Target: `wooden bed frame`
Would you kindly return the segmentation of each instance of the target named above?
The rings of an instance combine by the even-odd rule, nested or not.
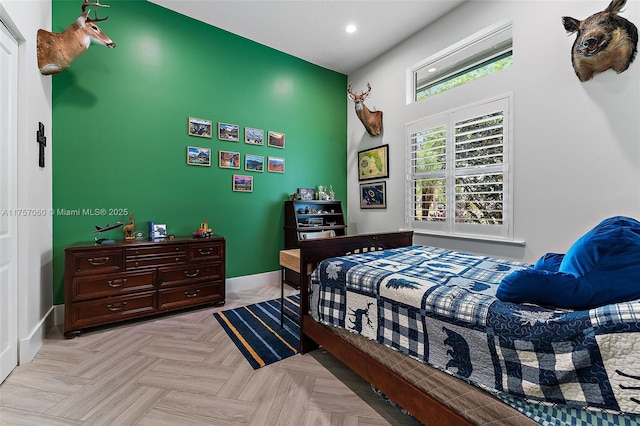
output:
[[[470,421],[455,411],[376,360],[339,337],[325,326],[315,321],[309,314],[309,302],[308,285],[301,285],[309,282],[309,270],[313,270],[321,260],[331,257],[342,256],[348,254],[402,247],[412,245],[413,231],[357,235],[314,240],[300,240],[301,255],[300,304],[301,354],[321,346],[367,381],[373,384],[392,400],[412,414],[417,419],[425,425],[451,426],[472,425]],[[309,264],[312,268],[308,269]]]

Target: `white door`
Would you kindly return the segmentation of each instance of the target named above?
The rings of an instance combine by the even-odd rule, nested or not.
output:
[[[0,20],[0,384],[18,364],[17,326],[17,222],[17,144],[17,107],[18,43]]]

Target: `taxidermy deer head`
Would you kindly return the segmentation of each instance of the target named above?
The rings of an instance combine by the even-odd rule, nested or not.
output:
[[[46,75],[57,74],[70,66],[71,62],[88,50],[91,43],[101,44],[109,48],[115,48],[116,45],[95,23],[109,18],[107,17],[99,19],[95,11],[93,19],[89,18],[88,6],[107,7],[110,6],[100,4],[98,0],[94,4],[85,0],[81,7],[82,13],[63,33],[53,33],[39,28],[37,35],[37,56],[40,73]]]
[[[638,34],[637,27],[632,23],[618,14],[625,4],[627,0],[612,0],[607,8],[581,21],[571,17],[562,17],[565,30],[571,34],[577,32],[577,37],[573,45],[571,58],[576,75],[583,82],[591,79],[595,73],[602,72],[610,68],[614,69],[618,73],[625,71],[633,61],[637,52]]]
[[[348,98],[355,103],[355,112],[367,131],[372,136],[376,136],[381,133],[382,121],[382,111],[370,111],[364,103],[364,102],[368,97],[372,87],[367,83],[368,90],[358,95],[351,91],[351,83],[348,84]]]

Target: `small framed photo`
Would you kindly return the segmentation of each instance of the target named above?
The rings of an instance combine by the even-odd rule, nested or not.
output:
[[[157,239],[166,238],[168,237],[166,224],[154,224],[153,230],[153,234],[152,239]]]
[[[285,134],[283,133],[272,131],[268,131],[268,146],[273,147],[285,149]]]
[[[388,144],[358,152],[358,175],[359,181],[389,177],[389,172],[388,167],[389,161]]]
[[[253,192],[253,177],[244,175],[233,175],[233,191],[240,192]]]
[[[187,165],[206,166],[211,166],[211,149],[191,146],[187,146]]]
[[[245,165],[244,167],[246,171],[263,172],[264,170],[264,157],[250,154],[245,154]]]
[[[264,131],[261,129],[257,129],[253,128],[245,127],[245,143],[249,144],[258,145],[264,145]]]
[[[240,152],[235,152],[219,150],[219,168],[236,169],[240,169]]]
[[[231,141],[239,141],[239,126],[235,124],[231,124],[219,122],[218,125],[218,139],[222,140]]]
[[[315,189],[311,188],[298,188],[298,193],[300,197],[301,200],[313,200],[315,197]]]
[[[212,138],[212,121],[204,119],[189,117],[188,120],[188,134],[191,136],[196,136],[201,137]]]
[[[273,157],[269,156],[268,159],[268,172],[280,173],[284,173],[285,171],[285,159],[283,158],[277,157]]]
[[[363,209],[383,209],[387,207],[386,202],[386,181],[380,181],[380,182],[360,184],[360,207]]]

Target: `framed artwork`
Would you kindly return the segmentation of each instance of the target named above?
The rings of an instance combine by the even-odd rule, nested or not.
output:
[[[298,188],[298,194],[300,195],[300,199],[305,200],[313,200],[315,197],[315,190],[312,188]]]
[[[219,150],[219,168],[237,169],[241,168],[240,167],[240,152],[235,152]]]
[[[271,172],[280,173],[284,173],[285,171],[285,160],[284,158],[274,157],[269,156],[268,159],[268,171]]]
[[[381,181],[379,182],[360,184],[360,207],[363,209],[383,209],[387,207],[386,202],[386,181]]]
[[[245,143],[249,144],[258,145],[264,145],[264,131],[261,129],[257,129],[253,128],[245,127]]]
[[[360,151],[358,153],[358,175],[359,181],[374,179],[385,178],[389,177],[388,164],[388,144],[369,149]]]
[[[268,131],[268,146],[273,147],[285,149],[285,134],[283,133],[272,131]]]
[[[246,171],[263,172],[264,170],[264,157],[250,154],[245,154],[245,165],[244,167]]]
[[[196,136],[201,137],[212,138],[212,121],[204,119],[189,117],[188,120],[188,134],[191,136]]]
[[[240,192],[253,192],[253,177],[244,175],[233,175],[233,191]]]
[[[191,146],[187,146],[187,165],[207,166],[211,166],[211,149]]]
[[[235,142],[239,141],[239,126],[235,124],[231,124],[219,122],[218,125],[218,139],[222,140],[231,141],[235,141]]]

